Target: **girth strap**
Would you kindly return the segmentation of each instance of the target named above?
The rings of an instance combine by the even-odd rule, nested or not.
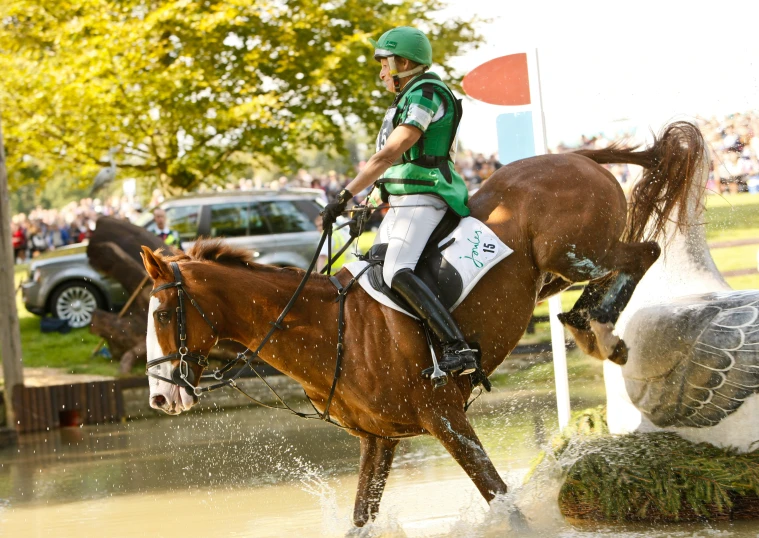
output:
[[[344,287],[336,276],[330,275],[328,280],[337,288],[338,296],[335,302],[338,302],[338,338],[336,354],[336,362],[333,380],[329,395],[326,402],[324,411],[322,414],[324,420],[329,421],[329,410],[337,385],[341,372],[341,368],[344,351],[344,309],[346,296],[348,291],[354,280],[352,280],[348,287]]]

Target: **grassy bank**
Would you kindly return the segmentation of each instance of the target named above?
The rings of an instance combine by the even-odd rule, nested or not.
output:
[[[40,318],[25,309],[20,291],[17,295],[17,305],[21,337],[22,353],[23,362],[25,367],[47,367],[60,368],[69,373],[116,376],[118,372],[118,363],[99,356],[90,359],[90,354],[99,341],[99,337],[91,334],[88,329],[73,329],[69,334],[49,333],[41,333],[40,328]],[[17,285],[27,277],[28,265],[17,265],[14,272]]]

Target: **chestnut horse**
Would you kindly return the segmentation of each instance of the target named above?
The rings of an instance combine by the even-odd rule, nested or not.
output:
[[[615,147],[524,159],[500,168],[469,201],[472,215],[487,224],[514,252],[489,272],[454,313],[468,341],[480,344],[483,370],[488,375],[508,356],[523,335],[537,302],[576,282],[590,281],[574,308],[562,318],[583,350],[601,359],[625,360],[626,348],[611,330],[640,278],[661,253],[656,243],[643,241],[659,232],[673,211],[686,209],[685,200],[704,149],[700,131],[688,122],[669,125],[648,149]],[[342,370],[329,415],[360,438],[360,470],[353,522],[359,527],[376,516],[396,446],[400,439],[428,433],[438,439],[461,466],[487,501],[508,491],[464,413],[472,389],[469,377],[459,377],[437,390],[419,374],[432,363],[423,329],[416,320],[378,303],[356,285],[345,301],[345,344]],[[143,247],[144,265],[155,283],[149,311],[148,361],[178,353],[177,323],[185,325],[184,351],[205,357],[219,339],[230,339],[251,347],[262,339],[304,276],[303,270],[257,265],[247,251],[237,250],[217,240],[200,240],[185,254],[166,256]],[[283,324],[283,330],[275,333],[260,355],[264,361],[301,384],[318,410],[324,410],[334,378],[338,325],[336,289],[325,276],[312,275]],[[151,406],[173,415],[190,408],[198,399],[171,382],[151,378]],[[616,179],[600,163],[633,163],[646,169],[633,193],[630,208]],[[195,299],[197,308],[185,305],[185,321],[178,319],[174,267],[182,275],[185,297]],[[152,367],[167,381],[175,378],[178,360]],[[335,275],[345,286],[352,276],[345,269]],[[202,367],[193,363],[191,380],[199,380]]]

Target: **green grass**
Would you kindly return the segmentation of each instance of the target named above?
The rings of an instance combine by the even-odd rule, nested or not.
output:
[[[119,364],[115,361],[106,359],[100,356],[90,358],[90,354],[100,340],[97,336],[90,334],[89,329],[73,329],[69,334],[49,333],[41,333],[40,328],[40,317],[28,312],[24,306],[19,292],[16,298],[21,338],[22,358],[25,367],[48,367],[59,368],[67,373],[118,376]],[[28,271],[28,265],[17,265],[14,269],[16,285],[26,278]]]
[[[756,271],[757,265],[757,252],[759,249],[759,244],[755,245],[749,245],[734,247],[712,249],[711,254],[718,268],[722,272],[750,268]]]
[[[712,195],[707,198],[707,211],[706,215],[707,229],[707,240],[711,242],[726,241],[744,239],[759,239],[759,196],[755,195],[741,194],[742,195],[722,196]]]
[[[495,373],[490,379],[494,386],[506,390],[523,390],[532,391],[553,390],[554,378],[554,368],[552,362],[547,362],[527,369],[509,373]],[[588,356],[576,348],[567,352],[567,364],[570,381],[570,392],[573,385],[579,386],[598,383],[601,378],[603,365],[602,361]]]

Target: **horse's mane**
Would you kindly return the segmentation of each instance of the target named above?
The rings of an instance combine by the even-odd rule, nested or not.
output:
[[[245,249],[231,246],[220,239],[199,239],[193,245],[187,253],[174,251],[170,256],[164,256],[164,260],[168,262],[195,261],[209,261],[219,263],[227,266],[250,267],[262,267],[261,265],[254,262],[251,252]]]

